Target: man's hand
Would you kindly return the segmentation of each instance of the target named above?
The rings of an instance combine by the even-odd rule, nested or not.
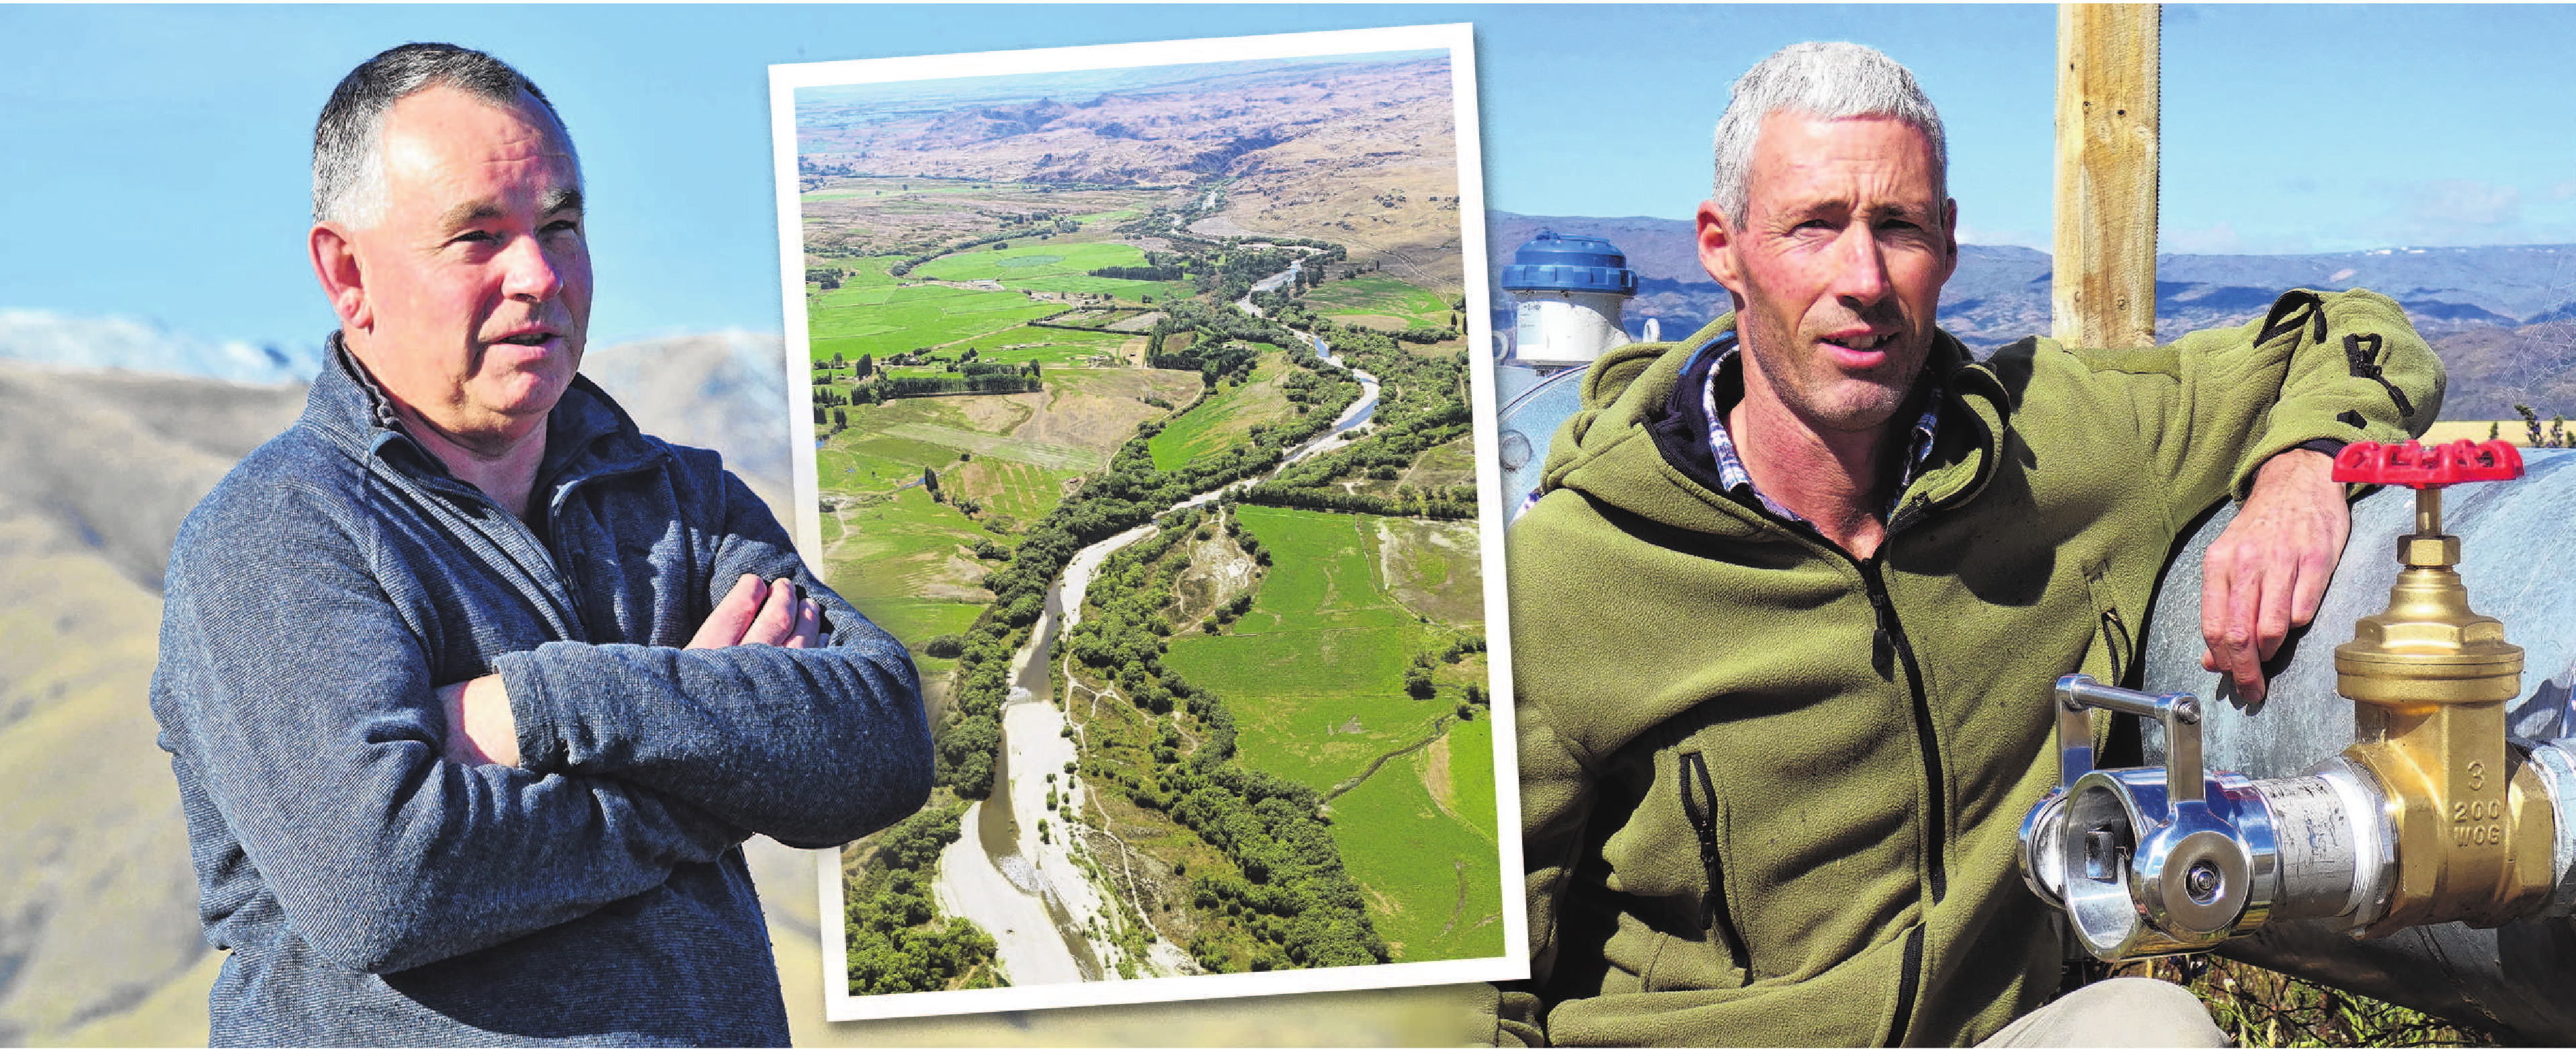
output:
[[[716,648],[744,644],[760,644],[791,648],[821,647],[821,605],[816,601],[800,597],[791,578],[766,581],[746,572],[720,602],[694,636],[687,648]]]
[[[467,765],[494,764],[516,766],[520,759],[515,720],[504,683],[498,675],[489,675],[439,688],[438,695],[446,715],[445,759]]]
[[[2307,625],[2314,617],[2349,534],[2350,516],[2342,485],[2331,479],[2332,457],[2313,450],[2295,449],[2276,455],[2259,468],[2253,488],[2237,516],[2206,554],[2201,628],[2208,647],[2201,665],[2224,675],[2248,707],[2262,702],[2267,687],[2260,664],[2274,655],[2292,627]]]

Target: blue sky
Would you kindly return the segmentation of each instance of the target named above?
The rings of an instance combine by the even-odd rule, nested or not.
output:
[[[332,84],[355,62],[404,39],[443,39],[492,50],[542,83],[568,118],[586,163],[598,284],[593,342],[728,327],[773,331],[781,324],[765,69],[775,63],[1466,21],[1476,24],[1487,205],[1520,214],[1687,217],[1706,191],[1707,138],[1732,76],[1776,47],[1802,39],[1852,39],[1880,47],[1914,68],[1948,121],[1965,240],[2045,247],[2048,229],[2055,9],[2050,6],[1621,6],[1312,4],[917,8],[904,6],[646,7],[0,7],[0,191],[9,231],[0,241],[0,307],[153,320],[202,337],[315,344],[332,321],[304,261],[310,121]],[[2271,253],[2464,244],[2576,243],[2575,9],[2553,6],[2363,7],[2167,6],[2164,18],[2163,245],[2166,251]]]

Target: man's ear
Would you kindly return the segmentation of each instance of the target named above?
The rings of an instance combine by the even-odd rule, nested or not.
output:
[[[1726,217],[1718,209],[1715,200],[1706,200],[1699,206],[1696,219],[1696,234],[1699,258],[1706,272],[1734,295],[1738,303],[1744,301],[1744,290],[1739,263],[1734,250],[1733,236],[1729,231]]]
[[[1945,250],[1942,277],[1944,283],[1954,274],[1960,253],[1956,232],[1958,211],[1955,198],[1945,199],[1943,206],[1942,228]]]
[[[323,222],[314,224],[308,235],[308,251],[316,275],[344,330],[365,331],[372,326],[372,312],[364,285],[365,271],[346,232],[337,223]]]

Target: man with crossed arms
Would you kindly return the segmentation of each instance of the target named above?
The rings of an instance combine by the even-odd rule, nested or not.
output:
[[[814,579],[769,511],[709,453],[644,436],[608,396],[578,374],[592,294],[580,167],[565,127],[537,87],[488,54],[418,43],[381,53],[342,80],[316,126],[310,259],[340,321],[300,422],[247,457],[186,520],[173,553],[153,700],[188,820],[207,940],[229,952],[209,1001],[216,1044],[785,1043],[788,1029],[763,919],[739,844],[754,832],[800,847],[837,846],[915,811],[929,788],[932,762],[916,672],[902,647]]]

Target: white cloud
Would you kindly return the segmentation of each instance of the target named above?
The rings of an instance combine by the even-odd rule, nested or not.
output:
[[[121,317],[80,317],[33,309],[0,309],[0,357],[86,368],[120,368],[135,371],[196,375],[241,382],[270,383],[309,381],[319,366],[319,348],[263,347],[239,340],[213,341],[174,331],[163,325]]]
[[[2521,192],[2518,187],[2493,185],[2465,179],[2440,179],[2414,184],[2406,188],[2408,217],[2425,222],[2493,226],[2510,224],[2519,221]]]
[[[2419,246],[2491,245],[2534,243],[2536,231],[2527,224],[2523,210],[2523,192],[2519,186],[2494,184],[2468,179],[2434,179],[2400,185],[2393,190],[2388,228],[2379,231],[2386,243]]]

